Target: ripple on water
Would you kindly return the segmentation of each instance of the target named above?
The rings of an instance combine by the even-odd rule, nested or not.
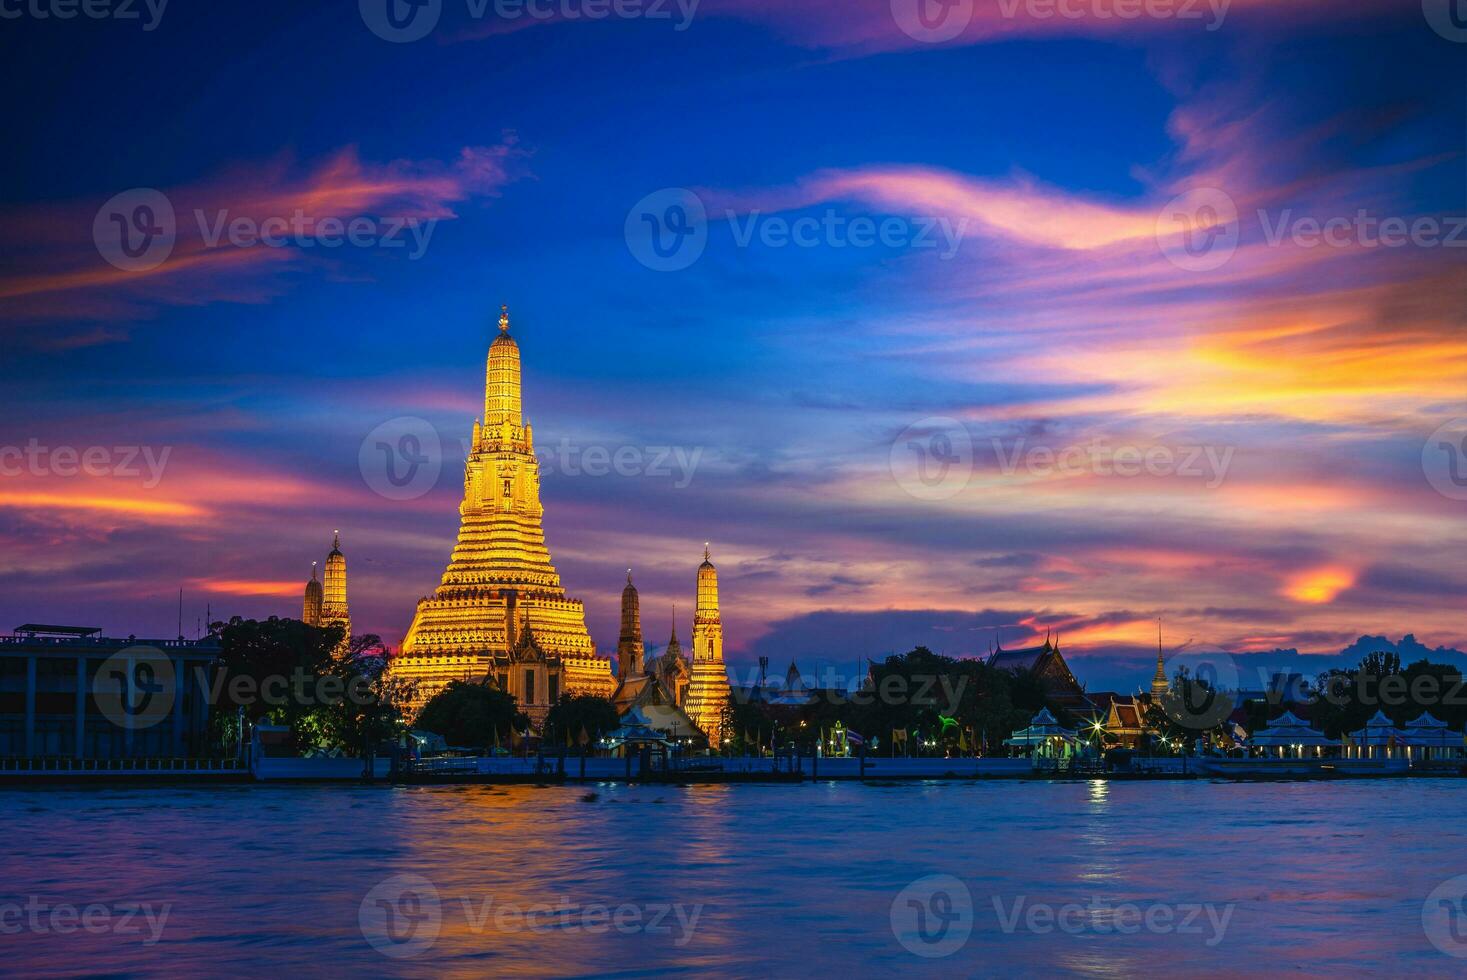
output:
[[[1086,783],[929,783],[915,785],[476,787],[233,787],[214,790],[42,790],[0,794],[6,820],[5,895],[45,895],[49,901],[171,903],[164,946],[148,947],[115,935],[25,936],[6,950],[6,972],[33,973],[105,962],[108,972],[154,974],[165,945],[169,972],[231,975],[312,971],[420,976],[706,973],[788,975],[810,968],[857,976],[933,969],[900,946],[891,930],[892,904],[903,887],[926,875],[955,874],[971,892],[975,931],[959,953],[939,963],[944,973],[1102,975],[1217,973],[1300,971],[1447,974],[1452,966],[1424,939],[1421,901],[1442,880],[1463,872],[1463,836],[1452,820],[1421,820],[1462,810],[1467,782],[1443,781],[1357,784],[1113,783],[1099,796]],[[1234,907],[1229,932],[1217,947],[1192,936],[1004,932],[996,912],[1020,900],[1061,905],[1075,901],[1207,903]],[[375,885],[407,872],[428,877],[439,895],[439,938],[416,960],[389,960],[368,943],[359,919]],[[701,906],[698,924],[679,946],[672,935],[588,931],[556,923],[551,931],[468,916],[490,900],[492,908],[572,905]]]

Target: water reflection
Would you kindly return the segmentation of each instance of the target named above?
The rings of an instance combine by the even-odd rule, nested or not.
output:
[[[6,968],[21,974],[65,969],[123,973],[236,975],[304,971],[418,976],[676,974],[908,973],[1119,976],[1283,971],[1450,975],[1457,964],[1425,939],[1421,901],[1443,880],[1467,871],[1461,832],[1442,816],[1460,811],[1467,783],[1416,780],[1341,785],[1059,782],[873,786],[383,788],[341,787],[11,791],[1,796],[8,833],[0,902],[170,908],[159,943],[114,930],[59,933],[45,922],[5,935]],[[911,947],[946,927],[952,904],[916,907],[906,946],[894,931],[894,898],[918,878],[953,875],[966,889],[971,932],[951,957],[926,960]],[[1171,909],[1174,918],[1130,928],[1132,910]],[[1180,925],[1196,907],[1195,931]]]

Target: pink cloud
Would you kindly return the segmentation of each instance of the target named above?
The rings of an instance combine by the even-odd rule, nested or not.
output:
[[[237,166],[192,184],[161,190],[174,211],[177,238],[167,258],[154,268],[120,269],[107,262],[90,236],[100,200],[27,208],[7,218],[26,244],[29,267],[0,279],[0,313],[13,322],[108,318],[113,320],[143,317],[161,306],[265,302],[290,288],[283,273],[333,260],[301,248],[230,244],[227,227],[238,220],[262,229],[269,220],[289,242],[344,235],[339,225],[358,219],[384,219],[372,229],[387,236],[398,223],[452,220],[465,202],[495,197],[522,172],[524,154],[512,133],[495,147],[464,147],[452,161],[398,159],[381,163],[363,160],[355,147],[347,147],[304,169],[284,154],[262,164]],[[76,344],[90,337],[104,343],[113,333],[81,332]]]

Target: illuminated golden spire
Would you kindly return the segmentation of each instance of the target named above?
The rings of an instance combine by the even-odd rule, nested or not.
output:
[[[503,430],[506,423],[510,428],[512,437],[522,424],[522,388],[520,351],[517,344],[509,332],[510,320],[505,305],[499,321],[499,333],[490,346],[487,362],[484,425],[491,439],[503,439],[506,434]]]
[[[1160,620],[1158,620],[1158,653],[1155,673],[1151,685],[1151,692],[1153,699],[1159,699],[1168,692],[1169,686],[1165,670],[1162,642],[1162,629]]]
[[[417,707],[463,671],[464,660],[472,660],[476,675],[500,670],[495,664],[533,630],[534,645],[549,658],[531,699],[522,702],[538,724],[548,709],[547,686],[561,682],[556,693],[610,695],[614,688],[610,660],[599,656],[587,630],[582,602],[567,596],[545,542],[539,471],[531,430],[522,417],[520,349],[512,337],[506,305],[487,355],[484,416],[465,464],[459,535],[437,589],[419,602],[393,671],[417,682]],[[512,694],[524,678],[518,668],[507,679]]]
[[[317,562],[312,562],[311,578],[306,585],[304,594],[302,620],[306,625],[320,626],[323,600],[322,586],[317,577]]]
[[[718,580],[716,568],[711,562],[711,554],[708,544],[705,542],[705,560],[698,568],[695,614],[695,651],[698,626],[699,622],[717,624],[719,620]]]
[[[640,619],[639,594],[632,581],[631,569],[628,569],[627,582],[622,594],[621,617],[621,627],[618,645],[619,680],[623,681],[642,672],[644,649]]]
[[[719,608],[717,572],[711,561],[711,547],[706,542],[704,560],[698,569],[695,613],[693,631],[693,662],[690,682],[684,710],[708,737],[711,746],[717,749],[722,743],[722,716],[729,699],[729,686],[723,659],[723,633]]]
[[[345,557],[340,549],[339,530],[334,532],[333,547],[328,555],[325,569],[319,625],[326,626],[335,623],[342,625],[344,632],[343,643],[350,637],[350,619],[347,594],[347,566]]]

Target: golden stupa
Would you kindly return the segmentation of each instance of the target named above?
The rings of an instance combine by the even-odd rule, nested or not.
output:
[[[484,423],[475,422],[467,461],[459,536],[438,589],[420,600],[392,672],[417,683],[416,709],[452,680],[488,680],[515,695],[522,709],[538,722],[561,693],[609,696],[615,687],[609,658],[599,657],[587,629],[582,601],[567,597],[544,540],[538,464],[534,451],[532,427],[522,419],[520,350],[510,331],[506,307],[487,357]]]
[[[711,553],[705,544],[705,559],[698,569],[695,613],[693,631],[693,659],[689,684],[683,706],[685,712],[708,738],[711,747],[717,749],[722,743],[723,715],[729,700],[730,690],[723,657],[723,632],[719,607],[717,571],[711,560]]]

